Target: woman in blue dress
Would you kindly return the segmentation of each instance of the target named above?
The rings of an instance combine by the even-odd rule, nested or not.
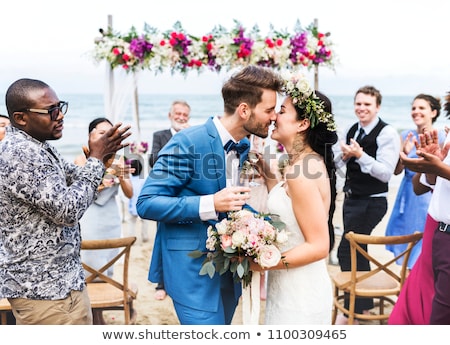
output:
[[[386,236],[411,234],[417,231],[423,232],[429,203],[431,196],[431,191],[421,195],[416,195],[413,190],[412,178],[416,173],[404,167],[399,160],[395,172],[396,176],[404,171],[404,173],[386,230]],[[440,99],[426,94],[419,94],[414,99],[411,110],[411,117],[417,128],[410,130],[405,130],[401,132],[402,147],[405,154],[412,158],[416,158],[416,148],[414,144],[414,140],[418,140],[418,134],[424,131],[431,131],[434,123],[440,114],[441,105]],[[412,268],[420,254],[422,245],[422,240],[413,249],[408,264],[408,269]],[[389,246],[385,247],[396,255],[407,248],[399,245]],[[445,139],[445,133],[443,130],[439,132],[439,142],[441,146]],[[396,262],[400,264],[403,262]]]
[[[116,197],[120,187],[127,198],[131,198],[133,194],[133,189],[130,179],[125,177],[134,171],[129,167],[125,166],[124,158],[120,157],[113,161],[111,165],[105,172],[104,178],[98,188],[98,193],[94,201],[86,211],[80,220],[81,235],[83,240],[118,238],[122,237],[122,221]],[[95,268],[101,268],[117,254],[118,250],[114,249],[107,250],[81,251],[81,255],[82,261]],[[89,137],[94,138],[100,136],[112,127],[112,123],[107,118],[95,118],[89,125]],[[93,324],[105,324],[101,311],[95,311],[93,314]],[[75,164],[83,166],[86,162],[86,153],[75,158]],[[113,275],[113,266],[107,272],[108,277]]]

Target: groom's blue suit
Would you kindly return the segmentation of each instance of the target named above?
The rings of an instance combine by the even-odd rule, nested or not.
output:
[[[158,158],[143,187],[137,202],[137,210],[140,217],[157,221],[159,225],[155,240],[149,274],[149,281],[158,282],[161,263],[163,268],[165,289],[176,305],[188,307],[189,323],[203,324],[202,318],[205,312],[222,314],[214,318],[213,324],[230,324],[240,296],[240,284],[236,284],[230,274],[216,275],[211,279],[208,275],[198,275],[205,257],[194,259],[188,255],[191,251],[198,250],[206,252],[207,227],[217,221],[201,221],[199,213],[201,196],[213,194],[226,187],[225,153],[221,139],[211,117],[205,124],[184,129],[171,138],[160,152]],[[241,161],[247,157],[248,148],[240,157]],[[223,301],[223,311],[219,306]],[[182,324],[183,317],[178,315]],[[212,323],[210,319],[204,323]],[[221,213],[220,217],[227,216]]]

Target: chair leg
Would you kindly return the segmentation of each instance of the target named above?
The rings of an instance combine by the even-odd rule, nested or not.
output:
[[[130,304],[128,303],[126,303],[124,307],[124,321],[125,325],[129,325],[130,323]]]
[[[332,325],[334,325],[336,321],[337,314],[338,308],[336,307],[336,303],[338,303],[338,297],[339,289],[335,287],[335,289],[333,301],[332,318]]]
[[[384,297],[381,297],[379,303],[380,303],[379,307],[379,311],[380,315],[384,315],[385,311],[384,312],[384,307],[385,301]],[[380,319],[380,325],[383,324],[384,324],[384,320]]]
[[[7,312],[5,311],[1,311],[0,314],[1,325],[7,325]]]
[[[351,293],[350,294],[349,299],[350,297],[349,304],[348,322],[348,325],[353,325],[354,323],[355,302],[355,295]]]

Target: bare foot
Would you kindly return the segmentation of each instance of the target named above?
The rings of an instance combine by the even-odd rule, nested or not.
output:
[[[159,289],[157,290],[156,291],[154,297],[157,300],[164,300],[166,296],[167,295],[165,290],[163,289]]]
[[[335,325],[348,325],[348,319],[345,315],[341,314],[338,314],[336,318]],[[353,325],[359,325],[359,321],[356,319],[353,320]]]
[[[147,243],[149,239],[148,234],[146,231],[142,231],[141,234],[142,242],[146,243],[146,241]]]
[[[136,324],[137,315],[137,311],[133,308],[131,308],[130,313],[130,324],[134,325],[135,324]]]

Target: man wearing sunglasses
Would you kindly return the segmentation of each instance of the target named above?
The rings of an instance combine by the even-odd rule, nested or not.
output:
[[[90,140],[88,158],[85,167],[80,167],[65,160],[48,141],[61,139],[64,119],[69,103],[60,101],[53,89],[42,81],[31,79],[19,79],[10,85],[6,93],[6,105],[11,124],[7,129],[6,135],[0,144],[0,298],[7,298],[12,308],[17,324],[93,324],[89,298],[85,286],[85,279],[80,257],[81,236],[78,221],[92,202],[103,175],[107,161],[119,150],[128,145],[122,142],[130,135],[129,126],[121,127],[120,122],[99,138]]]

